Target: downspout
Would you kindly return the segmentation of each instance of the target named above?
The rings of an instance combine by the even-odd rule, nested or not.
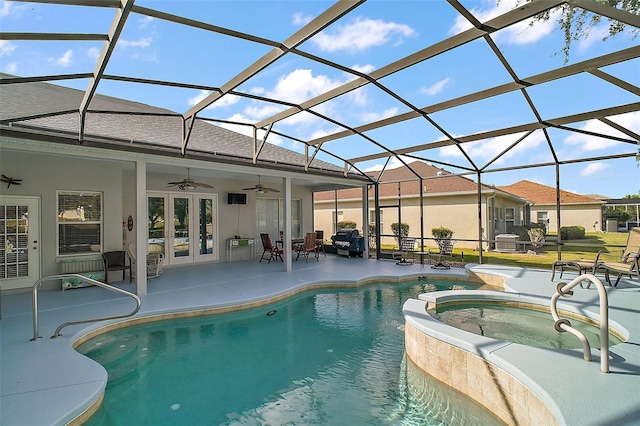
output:
[[[487,218],[492,217],[491,223],[487,223],[488,227],[487,232],[487,245],[488,243],[487,251],[489,250],[490,242],[495,239],[494,232],[494,223],[496,219],[492,213],[493,209],[493,205],[490,206],[489,200],[492,200],[492,204],[496,196],[495,185],[491,184],[492,192],[492,196],[487,196],[486,203],[487,214]]]

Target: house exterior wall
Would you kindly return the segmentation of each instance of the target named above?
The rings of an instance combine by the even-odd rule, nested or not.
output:
[[[130,214],[135,219],[135,174],[133,162],[111,157],[107,154],[100,158],[82,156],[82,148],[64,149],[59,152],[22,151],[2,148],[0,158],[0,168],[4,174],[22,180],[22,185],[0,186],[0,195],[20,197],[38,197],[40,201],[40,276],[44,277],[60,273],[59,262],[61,257],[57,256],[57,190],[102,192],[102,251],[122,250],[135,241],[136,228],[129,232],[123,225]],[[247,205],[227,205],[227,192],[242,192],[242,188],[255,184],[252,175],[247,175],[247,181],[217,179],[213,183],[216,189],[203,191],[218,195],[218,232],[214,243],[218,248],[218,261],[226,261],[225,243],[239,232],[242,236],[254,237],[258,255],[263,251],[257,231],[255,197],[282,198],[282,193],[259,195],[252,191],[247,191]],[[292,200],[301,200],[301,233],[314,231],[312,193],[303,187],[292,186]],[[165,182],[183,179],[183,175],[156,174],[147,172],[147,189],[167,194],[171,191]],[[251,258],[251,251],[239,251],[234,254],[234,260],[247,260]],[[57,285],[52,281],[49,286]]]
[[[424,197],[424,210],[423,208],[425,247],[436,247],[431,234],[432,228],[444,226],[454,231],[454,239],[471,241],[457,241],[455,247],[477,249],[478,229],[478,209],[477,194],[466,193],[429,196]],[[381,234],[388,235],[381,240],[382,245],[396,245],[390,224],[398,222],[398,198],[380,200],[381,219],[382,225]],[[420,238],[420,219],[421,215],[419,197],[403,197],[401,203],[402,207],[401,214],[401,222],[409,224],[409,236]],[[319,201],[314,203],[316,229],[324,229],[327,236],[327,230],[333,230],[333,213],[336,208],[334,201]],[[356,222],[358,229],[362,232],[363,228],[362,219],[361,200],[340,200],[338,204],[337,210],[342,212],[342,220],[351,220]],[[515,212],[516,224],[521,225],[521,221],[523,205],[510,199],[498,196],[496,200],[490,199],[490,205],[502,208],[513,208]],[[483,229],[487,230],[492,222],[487,205],[487,195],[483,194],[481,207],[482,213]],[[374,209],[374,199],[369,199],[370,212]],[[505,230],[503,213],[503,221],[498,223],[501,229]],[[375,219],[370,217],[370,222]],[[485,239],[487,234],[485,230]]]
[[[40,197],[40,243],[41,269],[42,277],[59,273],[57,253],[57,190],[78,191],[93,191],[102,193],[103,237],[103,247],[105,251],[122,249],[122,171],[120,163],[95,159],[81,159],[57,155],[48,155],[32,152],[18,152],[3,150],[0,159],[0,166],[4,174],[23,179],[22,185],[3,186],[0,190],[1,195]]]
[[[561,226],[580,226],[584,227],[586,232],[593,232],[601,229],[602,214],[600,205],[584,204],[562,204],[560,213],[561,219]],[[536,223],[539,213],[548,217],[547,232],[558,233],[558,223],[556,205],[533,205],[531,208],[531,221]],[[597,227],[593,227],[597,221]]]

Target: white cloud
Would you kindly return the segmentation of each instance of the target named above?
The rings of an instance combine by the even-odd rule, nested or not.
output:
[[[2,57],[6,55],[10,55],[16,48],[16,46],[9,41],[7,40],[0,40],[0,57]]]
[[[92,47],[88,49],[87,54],[88,57],[93,60],[97,60],[99,58],[101,51],[99,48],[95,47]]]
[[[420,89],[421,92],[426,94],[429,95],[434,95],[439,93],[443,90],[444,86],[448,84],[448,83],[452,80],[448,77],[444,79],[439,81],[428,87],[424,87]]]
[[[331,34],[325,31],[319,33],[310,40],[317,45],[320,50],[328,52],[343,51],[358,51],[365,50],[373,46],[380,46],[389,43],[393,41],[394,45],[398,45],[402,43],[404,38],[414,36],[415,32],[410,26],[403,24],[399,24],[366,18],[357,18],[349,24],[343,25],[337,25],[335,31]]]
[[[11,62],[5,65],[4,69],[4,73],[5,72],[9,74],[14,74],[17,72],[18,68],[17,62],[13,61],[15,62]]]
[[[595,162],[589,164],[584,168],[580,171],[580,176],[584,177],[589,176],[597,175],[604,171],[606,171],[609,167],[609,165],[605,164],[602,162]]]
[[[152,38],[150,37],[145,37],[135,41],[127,40],[123,39],[119,39],[117,45],[118,47],[127,48],[133,48],[137,47],[141,48],[145,48],[150,46],[152,42]]]
[[[476,142],[465,143],[461,145],[467,154],[477,163],[481,161],[488,161],[493,159],[505,150],[524,134],[519,134],[507,135]],[[512,163],[515,158],[526,155],[527,153],[536,152],[539,145],[545,141],[544,136],[541,132],[534,132],[503,155],[493,163],[495,165],[506,164],[507,162]],[[463,155],[459,148],[455,145],[450,145],[439,149],[440,155],[446,157],[462,157]]]
[[[11,3],[7,1],[2,1],[2,4],[0,8],[0,17],[10,16],[12,9],[12,3]]]
[[[71,50],[67,50],[61,57],[57,58],[51,58],[50,61],[54,63],[56,65],[63,67],[68,67],[71,65],[72,61],[73,51]]]
[[[581,151],[594,151],[606,149],[621,143],[616,141],[586,134],[578,133],[573,133],[564,140],[565,143],[572,146],[574,150],[577,149]],[[627,135],[598,120],[589,120],[579,129],[591,132],[630,139]],[[634,112],[611,117],[610,119],[620,125],[636,133],[640,133],[640,112]]]
[[[350,67],[354,70],[360,72],[364,74],[368,74],[377,68],[373,65],[371,64],[361,65],[357,64]]]
[[[381,113],[373,112],[365,112],[360,115],[361,119],[363,123],[370,123],[397,115],[398,111],[398,107],[393,107],[386,110]]]
[[[154,18],[149,16],[145,16],[145,17],[140,18],[138,22],[139,22],[139,28],[142,29],[147,29],[150,25],[150,24],[154,22]]]
[[[534,43],[552,32],[554,28],[559,12],[553,12],[547,21],[538,21],[534,25],[530,25],[532,21],[531,19],[520,22],[492,34],[492,38],[496,41],[502,41],[506,43],[520,45]],[[469,11],[482,23],[503,14],[516,7],[518,0],[502,0],[498,2],[494,0],[485,0],[485,4],[474,7]],[[472,27],[471,23],[462,16],[457,16],[449,33],[457,34],[466,30]]]
[[[206,109],[211,109],[225,107],[236,103],[240,100],[239,96],[227,94],[216,100],[213,104],[209,105]],[[204,90],[200,90],[198,94],[190,98],[189,98],[187,102],[189,106],[193,106],[197,104],[211,94],[211,92]]]
[[[258,120],[271,116],[283,111],[284,107],[279,105],[269,104],[259,106],[259,105],[254,104],[244,109],[244,113],[253,119]]]
[[[311,16],[304,16],[303,14],[298,12],[293,15],[293,24],[299,26],[303,26],[309,23],[314,18]]]

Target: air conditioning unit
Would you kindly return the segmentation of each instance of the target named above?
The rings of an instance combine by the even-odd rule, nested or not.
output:
[[[503,252],[517,252],[517,243],[519,239],[519,236],[515,234],[501,234],[496,236],[496,251]]]

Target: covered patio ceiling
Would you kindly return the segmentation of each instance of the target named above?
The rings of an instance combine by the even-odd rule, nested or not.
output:
[[[92,108],[97,93],[174,111],[181,125],[180,155],[189,155],[192,129],[197,119],[254,137],[253,164],[259,163],[264,141],[304,154],[306,168],[315,161],[330,163],[356,175],[394,164],[422,160],[458,173],[481,177],[481,173],[619,159],[629,162],[638,154],[639,135],[633,126],[640,110],[640,48],[633,37],[597,42],[597,47],[575,53],[566,63],[562,57],[563,37],[552,52],[526,44],[528,20],[568,2],[557,0],[523,2],[515,8],[497,7],[489,15],[475,1],[457,0],[437,1],[235,2],[235,14],[223,13],[220,2],[128,0],[56,0],[30,3],[24,13],[62,12],[65,19],[36,26],[33,19],[10,21],[3,17],[1,39],[6,46],[32,51],[34,59],[69,46],[70,52],[86,52],[91,61],[84,58],[54,74],[46,63],[24,65],[0,80],[1,86],[49,82],[85,91],[78,108],[77,141],[84,142],[86,115],[98,112]],[[640,17],[592,0],[570,0],[579,9],[638,28]],[[2,127],[70,112],[36,105],[29,116],[2,117]],[[359,48],[376,25],[387,25],[387,39]],[[603,149],[589,149],[569,143],[573,137],[588,137]],[[162,51],[148,48],[161,45],[171,48]],[[143,111],[111,111],[135,115]],[[516,155],[529,149],[536,155]],[[352,31],[351,38],[337,36]]]

